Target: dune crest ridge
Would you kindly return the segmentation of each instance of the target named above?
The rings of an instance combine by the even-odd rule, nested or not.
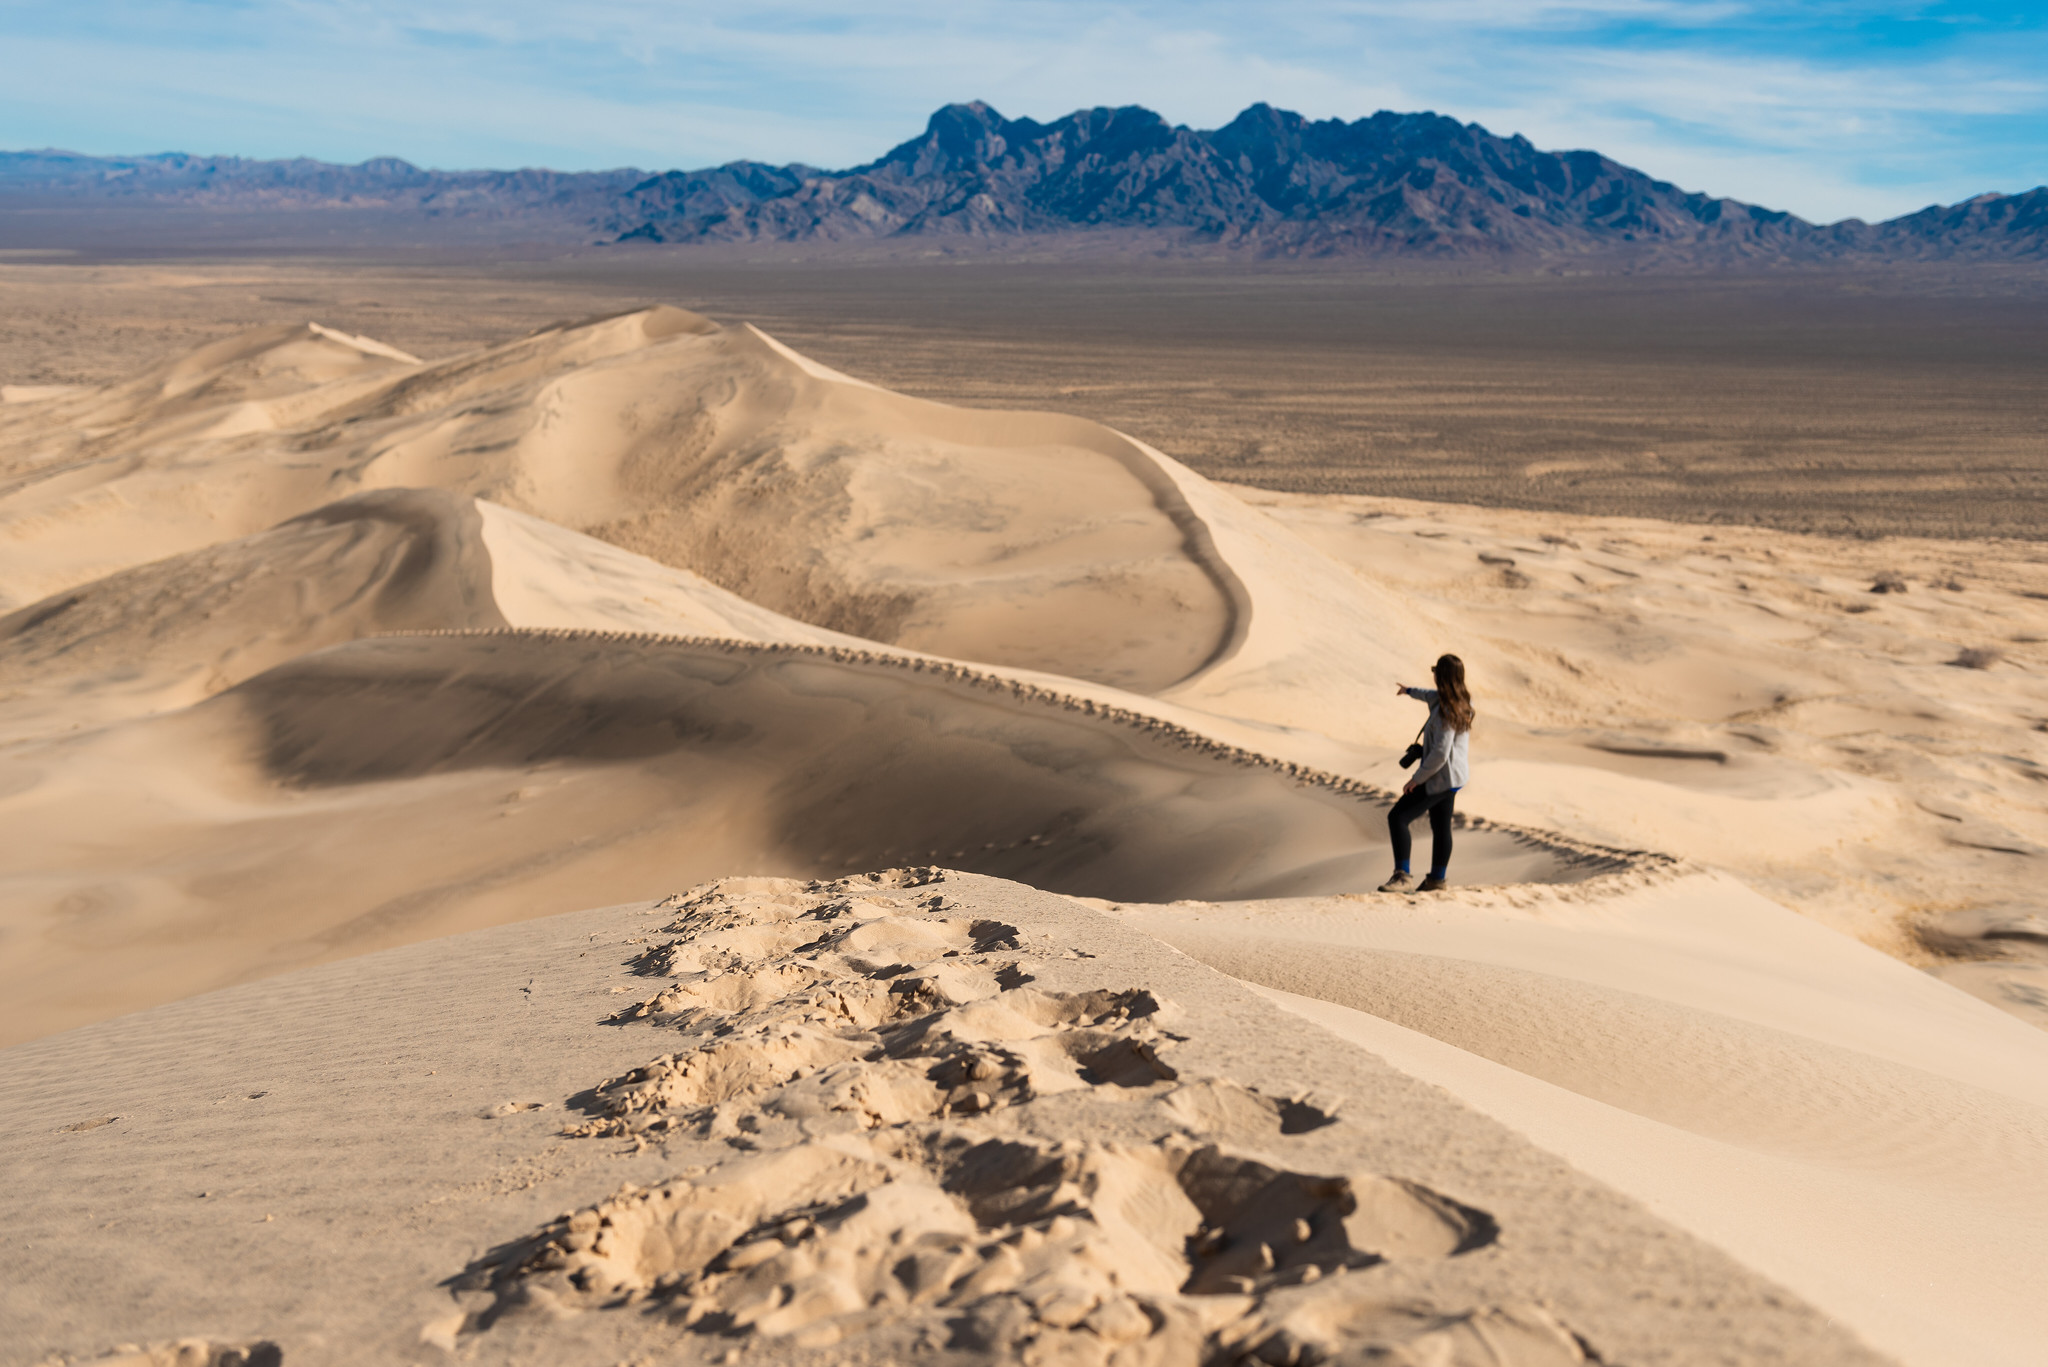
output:
[[[511,343],[429,361],[313,323],[246,333],[108,385],[0,409],[0,1039],[38,1099],[152,1007],[188,1053],[219,1049],[196,997],[269,1021],[295,999],[327,1001],[357,1063],[319,1065],[364,1096],[372,1059],[438,1079],[434,1036],[541,1004],[538,1055],[483,1063],[505,1094],[415,1116],[454,1188],[405,1190],[420,1347],[566,1362],[697,1361],[733,1342],[801,1362],[860,1341],[950,1362],[1523,1364],[1588,1362],[1614,1344],[1641,1362],[1869,1362],[1855,1335],[1913,1365],[2019,1363],[2048,1328],[2016,1269],[2037,1261],[2048,1162],[2048,1035],[1770,902],[1717,866],[1735,843],[1785,865],[1890,809],[1868,773],[1770,760],[1780,736],[1743,719],[1759,754],[1629,728],[1545,729],[1546,708],[1622,692],[1563,650],[1510,637],[1545,623],[1523,595],[1549,575],[1578,635],[1630,662],[1674,649],[1642,626],[1662,587],[1619,538],[1592,551],[1553,531],[1511,557],[1369,509],[1240,496],[1112,428],[1059,414],[968,410],[897,394],[812,362],[759,330],[663,306],[556,324]],[[1422,711],[1392,688],[1458,647],[1489,682],[1449,894],[1378,898],[1398,753]],[[387,1324],[322,1348],[298,1312],[208,1291],[201,1323],[107,1313],[142,1355],[270,1343],[315,1360],[392,1352]],[[96,1111],[45,1125],[11,1182],[27,1193],[78,1144],[132,1164],[134,1115],[186,1134],[132,1067]],[[1373,1070],[1367,1119],[1267,1079],[1359,1070],[1351,1039],[1465,1099]],[[1721,658],[1671,685],[1683,699],[1771,710],[1776,662]],[[1938,1294],[1868,1238],[1880,1210],[1955,1268]],[[440,957],[461,988],[438,1027],[387,998]],[[2021,833],[1967,811],[1949,823],[2002,858],[2033,859]],[[1727,1218],[1686,1183],[1700,1156],[1704,1181],[1739,1205],[1748,1180],[1784,1209]],[[1670,1225],[1533,1153],[1510,1129],[1582,1162]],[[77,1216],[62,1195],[36,1197],[38,1238]],[[369,1153],[379,1109],[330,1123]],[[174,1243],[214,1216],[151,1215]],[[467,1137],[483,1124],[535,1139],[505,1148]],[[262,1053],[288,1092],[307,1068]],[[1986,938],[2032,924],[1980,916]]]
[[[826,628],[908,646],[1153,690],[1184,680],[1230,649],[1245,604],[1205,528],[1156,454],[1098,425],[1058,415],[972,412],[899,396],[825,373],[751,328],[725,329],[665,307],[550,329],[518,342],[437,364],[407,363],[307,329],[274,330],[216,345],[123,385],[33,408],[34,418],[0,425],[12,487],[0,499],[0,533],[21,558],[14,582],[42,596],[109,571],[108,549],[138,561],[253,532],[360,488],[436,487],[486,498],[698,573],[756,603]],[[192,509],[181,470],[203,463],[239,492],[231,505]]]
[[[430,363],[319,326],[270,329],[212,345],[0,429],[10,484],[0,498],[0,546],[58,590],[0,620],[12,688],[0,713],[0,807],[30,839],[0,857],[18,935],[15,1031],[51,1008],[64,1023],[260,973],[589,900],[657,894],[667,880],[742,867],[823,876],[910,858],[937,859],[1087,895],[1149,900],[1369,887],[1384,788],[1327,774],[1355,756],[1328,734],[1390,738],[1402,722],[1344,704],[1353,679],[1394,673],[1402,611],[1272,522],[1152,448],[1094,423],[1053,414],[976,412],[894,395],[818,366],[758,331],[659,306],[549,327],[511,344]],[[1476,876],[1570,882],[1659,860],[1472,821],[1466,855]],[[279,897],[300,909],[282,942],[263,930]],[[85,565],[187,547],[93,580]],[[81,847],[61,837],[95,810],[105,836]],[[65,927],[100,928],[89,966]]]

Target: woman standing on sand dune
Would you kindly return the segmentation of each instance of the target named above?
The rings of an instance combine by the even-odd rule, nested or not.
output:
[[[1388,815],[1396,871],[1378,890],[1382,892],[1433,891],[1444,888],[1452,846],[1452,820],[1456,794],[1469,779],[1468,741],[1475,714],[1465,680],[1465,669],[1459,657],[1445,653],[1433,665],[1434,689],[1397,685],[1397,692],[1429,704],[1431,708],[1416,747],[1420,751],[1419,766]],[[1432,834],[1432,860],[1429,875],[1417,886],[1410,871],[1412,821],[1427,812]]]

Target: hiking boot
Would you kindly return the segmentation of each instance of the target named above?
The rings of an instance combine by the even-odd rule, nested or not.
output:
[[[1386,882],[1379,886],[1378,891],[1384,893],[1395,893],[1413,891],[1414,883],[1413,877],[1408,871],[1396,871]]]
[[[1446,878],[1432,874],[1424,878],[1422,882],[1416,887],[1415,892],[1430,892],[1442,890],[1446,887]]]

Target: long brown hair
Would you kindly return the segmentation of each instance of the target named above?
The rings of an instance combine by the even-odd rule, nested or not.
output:
[[[1455,732],[1468,732],[1475,720],[1475,712],[1465,679],[1465,669],[1461,658],[1446,653],[1438,659],[1433,667],[1434,680],[1439,694],[1438,709],[1444,724]]]

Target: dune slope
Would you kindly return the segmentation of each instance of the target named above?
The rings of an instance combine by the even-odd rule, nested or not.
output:
[[[9,1029],[34,1032],[304,961],[599,900],[645,895],[663,879],[742,868],[827,873],[934,856],[1087,894],[1154,898],[1361,887],[1377,880],[1379,790],[1297,784],[1299,764],[1345,764],[1329,732],[1397,740],[1406,712],[1349,702],[1350,682],[1422,653],[1396,607],[1282,529],[1147,446],[1058,414],[978,413],[896,396],[818,366],[756,331],[658,307],[546,329],[512,344],[430,364],[313,324],[232,338],[118,383],[0,415],[0,534],[9,590],[53,589],[0,621],[3,798],[24,839],[4,855],[5,933],[22,988]],[[1473,830],[1464,865],[1483,878],[1573,879],[1617,862],[1589,846]],[[534,638],[346,645],[383,632],[506,627],[653,634],[668,641]],[[924,673],[917,647],[994,664],[994,676]],[[699,637],[837,653],[742,661]]]
[[[120,554],[149,558],[249,532],[357,489],[426,486],[479,495],[701,574],[761,605],[817,625],[889,642],[1148,689],[1186,678],[1227,648],[1236,626],[1233,578],[1175,484],[1137,444],[1091,422],[1048,414],[974,412],[908,398],[845,380],[747,328],[722,329],[677,309],[655,309],[558,329],[435,366],[405,362],[313,327],[220,344],[136,381],[48,405],[0,427],[1,532],[37,597],[106,572]],[[236,495],[227,506],[194,507],[187,493],[195,467]]]
[[[937,1361],[1294,1362],[1362,1355],[1448,1367],[1586,1361],[1863,1361],[1869,1355],[1795,1303],[1552,1164],[1538,1174],[1465,1113],[1415,1137],[1384,1114],[1343,1133],[1304,1079],[1359,1073],[1324,1036],[1158,944],[1166,940],[1489,1110],[1918,1367],[2020,1362],[2046,1331],[2025,1273],[2041,1260],[2048,1036],[1756,895],[1748,878],[1824,912],[1873,901],[1852,874],[1929,868],[1876,886],[1898,904],[1959,867],[1997,881],[2010,906],[1963,905],[1940,924],[1989,944],[2035,933],[2016,900],[2039,851],[2027,655],[1948,659],[1839,583],[1701,549],[1696,529],[1580,540],[1547,524],[1451,532],[1441,512],[1240,498],[1108,428],[1050,414],[974,412],[897,396],[819,366],[756,331],[660,307],[546,328],[516,342],[430,363],[312,324],[232,338],[119,383],[0,408],[0,1042],[64,1098],[136,1024],[108,1019],[219,987],[267,1021],[341,989],[358,1061],[414,1047],[426,1065],[570,975],[587,1029],[669,1047],[486,1109],[495,1123],[568,1100],[583,1116],[537,1147],[477,1141],[474,1097],[409,1126],[433,1154],[391,1220],[417,1232],[429,1206],[543,1188],[575,1206],[556,1222],[518,1201],[348,1283],[304,1298],[275,1279],[184,1296],[212,1317],[183,1327],[59,1269],[116,1257],[130,1286],[193,1240],[278,1266],[140,1176],[143,1150],[107,1140],[130,1108],[167,1127],[178,1179],[257,1163],[214,1089],[232,1067],[113,1068],[105,1106],[45,1128],[9,1185],[46,1249],[82,1221],[52,1172],[120,1172],[150,1213],[117,1254],[96,1231],[28,1268],[36,1342],[86,1349],[57,1328],[251,1343],[270,1330],[365,1361],[420,1347],[499,1361],[699,1357],[744,1336],[793,1361],[848,1341]],[[1396,692],[1447,646],[1468,653],[1483,714],[1448,895],[1378,898],[1397,753],[1423,711]],[[1177,1025],[1087,966],[1134,939],[1147,974],[1242,1004],[1231,1073],[1182,1077]],[[720,885],[611,952],[508,926],[740,872],[825,881]],[[411,1014],[402,1045],[375,1018],[435,957],[495,1006]],[[640,1187],[578,1186],[600,1142],[697,1159]],[[1045,921],[1048,944],[948,905],[908,864]],[[306,1286],[345,1218],[287,1244]],[[2028,626],[2027,588],[1983,603],[1976,625]],[[1954,579],[1912,597],[1912,616],[1948,631]],[[589,1002],[605,976],[665,980],[598,1013]],[[1052,896],[1102,898],[1153,939]],[[1865,912],[1833,921],[1910,958]],[[343,1125],[351,1144],[383,1144],[384,1113]],[[291,1211],[332,1220],[346,1183]],[[1268,1146],[1224,1164],[1202,1137]],[[611,1055],[557,1029],[536,1047]],[[169,1007],[191,1049],[221,1039]],[[962,1126],[987,1121],[993,1150],[961,1148]],[[365,1305],[422,1311],[395,1331]]]
[[[2031,1274],[2048,1252],[2048,1037],[1840,935],[1833,934],[1719,876],[1695,875],[1650,887],[1520,907],[1484,890],[1367,911],[1353,899],[1123,909],[1130,922],[1235,977],[1275,990],[1289,1007],[1438,1084],[1773,1276],[1906,1362],[2021,1366],[2036,1357],[2045,1320]]]
[[[1061,897],[968,874],[899,870],[835,883],[726,879],[654,903],[583,912],[358,958],[181,1003],[0,1053],[0,1175],[10,1188],[9,1276],[0,1279],[1,1361],[195,1338],[217,1348],[273,1343],[294,1364],[455,1360],[610,1367],[617,1363],[1074,1362],[1408,1362],[1440,1367],[1575,1367],[1588,1362],[1870,1367],[1884,1360],[1823,1315],[1492,1122],[1180,954]]]
[[[15,735],[44,733],[164,709],[199,700],[306,651],[382,631],[506,625],[494,598],[491,558],[481,550],[482,521],[472,500],[434,490],[385,490],[356,496],[287,521],[265,532],[182,554],[65,591],[0,618],[0,723]]]
[[[1619,518],[1570,518],[1351,497],[1319,500],[1239,490],[1371,583],[1436,618],[1489,690],[1472,797],[1489,815],[1626,844],[1642,843],[1735,873],[1752,889],[1908,962],[1925,966],[2025,1019],[2048,1023],[2048,937],[2039,890],[2048,870],[2048,618],[2038,546],[2012,541],[1843,540],[1720,526],[1710,529]]]
[[[0,854],[9,954],[5,1029],[15,1037],[300,963],[547,912],[566,899],[613,901],[648,895],[677,876],[733,869],[823,876],[925,858],[1074,893],[1145,900],[1313,893],[1362,886],[1379,876],[1383,793],[1239,750],[1149,716],[950,664],[868,652],[681,638],[504,631],[372,638],[304,655],[183,711],[0,753],[0,817],[23,838]],[[1463,835],[1461,867],[1490,882],[1574,881],[1632,866],[1629,857],[1527,832],[1474,828]]]

